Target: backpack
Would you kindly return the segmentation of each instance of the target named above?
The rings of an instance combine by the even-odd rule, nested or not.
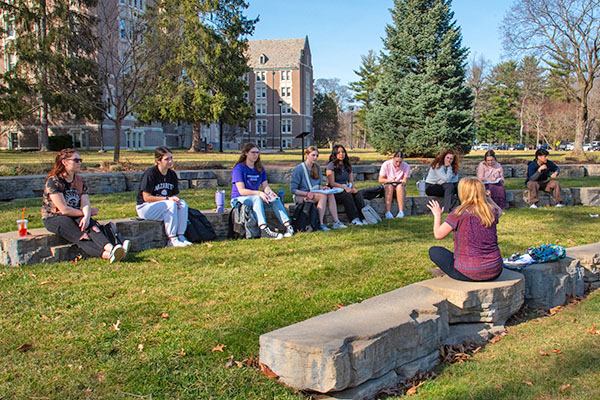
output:
[[[190,242],[197,243],[215,240],[217,236],[212,225],[205,215],[204,215],[198,210],[189,207],[188,212],[188,221],[187,228],[185,232],[185,236]]]
[[[103,225],[96,222],[101,232],[105,235],[108,240],[110,244],[114,245],[123,244],[124,240],[122,236],[118,231],[116,226],[113,222],[109,222]]]
[[[376,224],[382,221],[381,217],[379,215],[370,205],[365,205],[367,206],[363,207],[361,211],[364,217],[368,224]]]
[[[365,200],[371,200],[377,198],[383,198],[384,196],[384,185],[378,185],[378,186],[362,189],[361,188],[360,192]]]
[[[229,230],[228,237],[231,239],[247,238],[248,239],[261,237],[260,231],[255,213],[252,209],[237,201],[236,205],[232,209],[229,216]]]
[[[320,223],[318,211],[316,206],[314,203],[305,201],[299,204],[295,207],[294,212],[292,216],[292,226],[296,232],[305,232],[316,231],[320,228]]]
[[[545,263],[555,261],[559,259],[565,258],[566,252],[564,247],[552,244],[547,244],[536,247],[528,248],[527,252],[533,259],[535,263]]]

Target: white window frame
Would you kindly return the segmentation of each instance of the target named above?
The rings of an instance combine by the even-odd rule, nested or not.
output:
[[[292,133],[293,129],[293,120],[291,119],[282,119],[281,122],[281,133],[283,134],[287,134]]]
[[[136,150],[140,150],[144,148],[145,142],[145,132],[141,129],[128,129],[125,131],[126,135],[126,145],[128,149]]]
[[[280,80],[283,81],[291,81],[292,70],[283,70],[281,71],[280,72]]]
[[[293,139],[291,138],[282,138],[282,148],[288,149],[292,147]]]
[[[79,128],[80,129],[71,129],[69,133],[71,134],[73,148],[77,149],[86,148],[86,136],[85,131]],[[78,141],[79,145],[75,145]]]
[[[265,82],[266,80],[266,75],[265,71],[256,71],[255,74],[255,78],[256,82]]]
[[[288,98],[292,96],[292,88],[289,86],[282,86],[280,89],[280,96],[283,98]]]
[[[260,138],[256,138],[254,141],[256,146],[260,149],[265,148],[266,146],[266,139]]]
[[[258,99],[266,99],[267,91],[265,86],[255,87],[255,98]]]
[[[267,120],[265,119],[257,119],[256,122],[256,134],[259,135],[266,135],[267,131]]]
[[[255,103],[255,111],[256,115],[267,115],[267,104],[265,103]]]
[[[281,111],[282,115],[291,115],[293,110],[292,105],[284,101],[281,106]]]

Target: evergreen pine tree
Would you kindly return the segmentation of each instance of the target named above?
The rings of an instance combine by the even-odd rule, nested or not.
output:
[[[362,65],[359,70],[354,72],[360,79],[349,84],[350,89],[355,92],[354,99],[362,105],[356,113],[356,119],[363,133],[363,147],[365,147],[369,135],[369,131],[366,122],[367,113],[371,108],[374,100],[376,87],[380,72],[380,66],[373,50],[370,50],[366,56],[361,56]]]
[[[382,75],[378,83],[372,111],[368,112],[367,122],[371,132],[371,144],[381,153],[403,149],[408,155],[424,155],[431,156],[446,148],[460,148],[466,152],[470,148],[474,135],[474,126],[471,113],[472,101],[471,90],[464,85],[467,50],[462,47],[460,28],[455,25],[450,7],[451,0],[395,0],[394,7],[391,11],[393,23],[387,26],[384,46],[387,51],[382,58]]]

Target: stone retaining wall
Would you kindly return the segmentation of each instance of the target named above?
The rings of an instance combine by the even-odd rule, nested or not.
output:
[[[88,184],[91,194],[111,193],[138,190],[142,172],[115,172],[111,173],[89,173],[81,174]],[[26,176],[0,177],[0,200],[10,200],[20,198],[40,197],[42,193],[46,175],[28,175]],[[231,170],[184,170],[178,172],[180,189],[229,187],[231,183]],[[561,176],[568,177],[600,176],[600,165],[561,165]],[[380,165],[357,165],[353,167],[355,181],[377,180]],[[273,168],[268,170],[268,177],[270,183],[289,183],[293,168]],[[512,177],[525,178],[527,166],[523,164],[503,166],[505,177]],[[411,165],[411,175],[416,178],[424,178],[427,174],[429,167],[426,163],[425,164]],[[463,165],[459,172],[463,176],[475,175],[476,165]]]

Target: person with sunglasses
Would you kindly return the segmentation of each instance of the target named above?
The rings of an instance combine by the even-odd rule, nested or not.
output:
[[[107,259],[112,263],[120,261],[128,252],[130,245],[130,240],[125,240],[122,244],[112,244],[102,231],[100,225],[91,217],[97,215],[99,210],[95,207],[91,207],[88,194],[88,188],[82,177],[78,175],[81,169],[82,161],[79,154],[73,149],[67,148],[62,150],[57,154],[53,168],[46,178],[43,195],[43,202],[41,211],[43,223],[47,230],[60,236],[69,242],[75,244],[89,256]]]

